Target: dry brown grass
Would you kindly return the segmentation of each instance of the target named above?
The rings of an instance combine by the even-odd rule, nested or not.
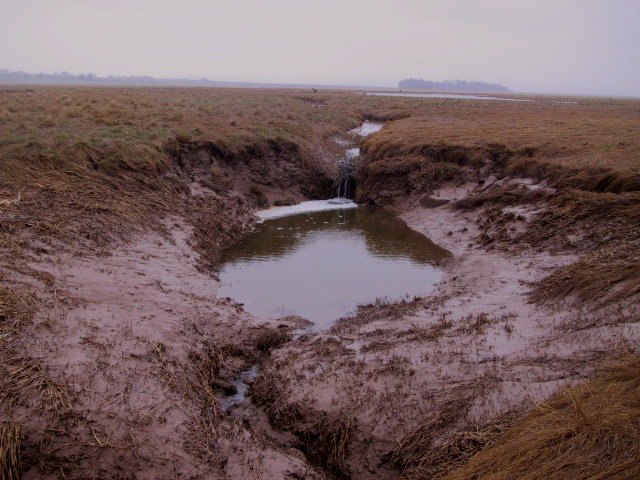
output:
[[[588,382],[563,391],[550,400],[540,405],[506,431],[491,445],[476,455],[465,466],[445,477],[449,480],[466,479],[534,479],[565,480],[626,479],[630,480],[640,478],[640,356],[630,355],[612,366],[602,375]]]
[[[58,418],[71,409],[71,403],[65,386],[58,383],[51,379],[35,360],[28,355],[17,351],[11,347],[2,344],[0,348],[0,358],[2,362],[0,369],[0,399],[4,408],[11,410],[16,405],[28,408],[32,412],[42,415],[51,415]]]
[[[555,271],[541,282],[536,285],[533,295],[534,300],[541,301],[576,294],[580,299],[600,303],[609,302],[635,296],[640,293],[640,242],[637,231],[634,238],[624,239],[614,241],[597,250],[587,253],[576,262]]]
[[[186,438],[186,443],[190,451],[204,461],[214,463],[219,462],[222,458],[219,446],[219,441],[224,429],[223,423],[224,413],[218,398],[219,391],[216,386],[220,376],[220,370],[224,361],[224,352],[210,341],[205,341],[199,349],[190,351],[186,362],[182,363],[164,362],[163,348],[157,349],[153,352],[162,362],[162,368],[161,373],[168,387],[185,400],[185,411],[188,415],[190,431]]]
[[[5,425],[0,427],[0,480],[18,480],[21,478],[20,463],[20,453],[21,431],[20,426],[14,425]]]
[[[640,267],[636,259],[638,255],[637,234],[640,223],[640,144],[639,100],[576,99],[577,105],[555,103],[538,99],[532,103],[486,102],[430,102],[424,110],[412,111],[412,117],[391,122],[378,133],[366,139],[362,147],[364,159],[360,169],[358,200],[387,206],[411,196],[422,196],[428,206],[430,193],[443,184],[481,182],[491,175],[501,177],[528,177],[557,189],[554,195],[549,189],[531,190],[512,186],[490,189],[458,202],[457,207],[467,209],[483,209],[477,217],[485,244],[579,252],[586,255],[575,264],[557,271],[538,288],[535,298],[539,300],[562,297],[573,292],[579,293],[582,299],[613,300],[633,296],[639,292]],[[513,212],[503,213],[502,208],[515,205],[545,207],[531,222],[523,222]]]
[[[349,456],[349,445],[352,425],[349,419],[345,421],[337,420],[330,420],[326,414],[322,413],[317,416],[317,420],[303,430],[295,433],[302,442],[302,449],[311,461],[320,466],[324,469],[337,475],[342,478],[349,478],[349,468],[347,463]]]
[[[512,419],[512,414],[507,413],[495,420],[483,425],[475,425],[464,427],[465,419],[477,392],[471,393],[464,387],[458,387],[459,392],[452,388],[452,398],[446,402],[425,422],[399,439],[396,447],[390,456],[390,461],[403,472],[403,478],[418,479],[433,479],[440,478],[453,469],[461,465],[498,436]]]
[[[0,240],[4,248],[16,247],[23,232],[43,240],[55,238],[68,242],[81,239],[103,245],[142,225],[157,226],[157,218],[177,210],[192,169],[184,164],[180,151],[195,154],[203,149],[212,157],[235,165],[248,164],[252,182],[277,182],[282,173],[267,175],[264,166],[285,155],[303,170],[322,162],[330,138],[356,125],[363,118],[392,120],[383,130],[366,141],[362,150],[370,160],[393,156],[396,160],[377,165],[373,177],[410,177],[410,182],[397,181],[397,195],[464,176],[461,166],[474,167],[487,160],[500,163],[507,156],[526,154],[527,160],[565,168],[616,170],[618,177],[597,181],[593,188],[623,189],[634,184],[638,168],[638,101],[579,99],[578,105],[550,103],[545,99],[524,103],[373,97],[347,92],[322,92],[215,89],[43,87],[0,89],[0,179],[0,215],[3,219]],[[203,177],[220,193],[239,187],[220,175],[219,165],[209,165],[209,174]],[[297,175],[276,186],[282,189],[294,182],[311,183]],[[289,171],[287,165],[275,167],[278,172]],[[438,165],[423,161],[425,157],[436,159]],[[254,200],[264,204],[264,197]]]
[[[0,285],[0,332],[15,327],[22,322],[26,321],[32,317],[35,306],[35,299],[32,293],[26,290],[14,286]]]
[[[80,241],[92,245],[103,246],[143,223],[149,218],[170,211],[174,203],[172,199],[178,194],[176,187],[159,176],[168,166],[168,158],[154,156],[152,151],[142,148],[127,149],[121,145],[101,150],[82,144],[76,144],[66,149],[39,151],[27,157],[8,147],[0,153],[3,157],[0,191],[11,196],[15,194],[15,201],[0,210],[3,219],[1,233],[17,238],[22,235],[25,239],[48,243],[56,240],[66,242]]]
[[[322,189],[314,191],[314,181],[321,181],[322,143],[328,138],[357,124],[359,112],[338,102],[344,94],[328,94],[327,108],[319,109],[293,91],[230,90],[222,89],[87,88],[43,87],[0,89],[0,179],[0,252],[8,262],[27,251],[52,252],[51,247],[82,251],[95,247],[103,249],[112,242],[144,228],[161,228],[159,220],[166,215],[185,213],[195,223],[201,252],[211,261],[220,249],[237,239],[247,228],[235,228],[232,221],[239,215],[247,216],[254,200],[249,190],[253,183],[273,184],[273,188],[307,188],[306,194],[317,195]],[[205,200],[189,195],[187,184],[198,179],[214,188],[218,196]],[[203,152],[209,154],[202,164],[189,162]],[[233,189],[244,196],[248,204],[242,205],[242,198],[230,199]],[[241,190],[234,178],[245,178],[246,185]],[[209,233],[221,230],[223,240]],[[247,115],[258,110],[270,115]],[[266,199],[256,197],[263,205]]]
[[[568,168],[604,168],[619,171],[638,171],[640,164],[640,126],[638,119],[640,101],[634,100],[577,99],[577,105],[551,103],[539,99],[530,103],[450,101],[443,100],[423,101],[421,109],[412,109],[412,117],[393,122],[365,143],[365,149],[372,158],[420,153],[437,147],[482,148],[489,150],[494,146],[538,158],[550,163]],[[416,101],[406,101],[405,105],[415,105]]]
[[[362,150],[367,162],[384,161],[392,165],[412,156],[422,157],[426,162],[445,162],[477,168],[491,166],[511,175],[527,176],[541,180],[545,178],[564,187],[571,187],[585,190],[618,192],[639,190],[640,184],[640,126],[638,122],[639,100],[622,100],[577,99],[577,105],[553,103],[554,99],[537,99],[532,103],[432,101],[424,102],[419,110],[412,102],[411,117],[391,122],[381,132],[365,140]]]
[[[636,221],[640,142],[639,101],[579,99],[578,106],[546,102],[520,103],[370,97],[347,92],[321,92],[207,89],[126,88],[43,88],[0,90],[0,266],[22,274],[28,271],[26,261],[40,254],[55,254],[61,248],[82,253],[96,247],[105,252],[111,243],[146,228],[162,229],[161,219],[171,214],[182,214],[194,227],[194,244],[209,266],[222,248],[236,241],[251,226],[250,210],[266,200],[259,193],[309,184],[326,158],[331,138],[357,125],[363,118],[393,120],[382,131],[367,140],[362,148],[370,175],[368,191],[387,190],[380,203],[417,192],[424,196],[440,183],[476,180],[491,173],[544,179],[562,191],[540,221],[548,224],[538,232],[555,238],[585,224],[611,225],[610,218],[627,222],[611,232],[624,235],[624,241],[585,259],[579,270],[564,272],[586,296],[598,296],[606,286],[613,294],[638,294],[637,244],[631,243],[629,224]],[[350,423],[318,416],[286,401],[286,393],[278,390],[277,375],[259,377],[252,391],[275,425],[296,434],[306,452],[319,463],[339,474],[347,474]],[[217,400],[222,350],[208,346],[193,354],[187,365],[169,366],[168,380],[178,390],[192,396],[194,406],[192,445],[204,457],[217,459],[216,445],[223,415]],[[50,379],[34,359],[7,343],[2,345],[3,406],[23,405],[30,395],[39,414],[61,415],[71,407],[64,387]],[[0,287],[0,322],[14,330],[31,316],[33,297],[10,284]],[[447,458],[463,459],[492,434],[469,431],[445,444],[434,458],[415,458],[404,465],[423,465],[425,472]],[[375,306],[350,320],[337,323],[335,332],[348,332],[353,323],[402,315],[416,307],[413,302],[403,306]],[[193,195],[188,187],[193,181],[212,188],[213,194]],[[509,197],[482,198],[480,204],[503,204],[525,200]],[[567,277],[550,278],[549,289],[567,285]],[[310,190],[300,190],[301,195],[316,195],[325,187],[319,182]],[[606,248],[608,239],[599,234],[591,243]],[[589,270],[598,272],[598,285],[587,278]],[[539,245],[549,245],[547,238],[538,238]]]
[[[291,335],[286,330],[267,328],[261,333],[260,333],[256,341],[256,349],[261,352],[266,352],[274,348],[276,348],[285,343],[291,339]]]
[[[254,403],[264,409],[272,425],[280,430],[291,433],[297,437],[298,442],[297,448],[304,452],[309,460],[326,471],[341,478],[349,478],[350,473],[348,462],[350,453],[349,446],[354,423],[354,413],[345,412],[338,418],[330,417],[324,412],[306,408],[301,404],[291,400],[284,387],[285,383],[273,366],[267,366],[260,373],[250,388],[250,394]]]
[[[412,454],[410,463],[400,463],[404,468],[405,477],[411,479],[436,479],[441,478],[454,469],[459,467],[481,450],[492,443],[507,427],[512,419],[512,415],[506,414],[495,421],[465,430],[456,432],[438,445],[432,445],[433,440],[424,428],[414,432],[402,439],[399,450],[393,454],[395,460],[406,460],[398,455],[408,451]]]
[[[22,472],[32,464],[34,458],[29,458],[26,465],[21,462],[22,444],[27,443],[32,449],[32,453],[43,461],[47,449],[51,447],[52,432],[60,433],[66,428],[62,422],[73,413],[70,395],[66,385],[55,380],[50,375],[29,352],[28,342],[21,341],[21,333],[27,323],[31,321],[40,302],[31,290],[21,285],[0,285],[0,478],[15,479],[21,478]]]

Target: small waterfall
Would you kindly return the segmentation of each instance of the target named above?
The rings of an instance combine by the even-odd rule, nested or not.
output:
[[[347,150],[345,158],[338,162],[338,173],[336,181],[336,193],[339,198],[352,199],[355,194],[355,184],[354,171],[355,169],[353,160],[359,156],[359,148],[352,148]]]

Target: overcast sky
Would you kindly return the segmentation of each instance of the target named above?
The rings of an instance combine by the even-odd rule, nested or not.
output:
[[[395,86],[400,79],[411,76],[433,80],[458,79],[500,82],[517,91],[563,92],[621,95],[640,95],[640,1],[634,0],[206,0],[0,0],[0,68],[48,73],[59,71],[105,75],[150,75],[158,77],[205,78],[213,80],[387,86]]]

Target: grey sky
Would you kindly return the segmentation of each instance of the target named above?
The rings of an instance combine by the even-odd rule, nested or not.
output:
[[[411,76],[434,80],[459,79],[499,82],[519,91],[566,92],[640,96],[640,1],[636,0],[339,0],[182,0],[178,1],[148,0],[0,0],[0,68],[33,72],[65,71],[103,75],[152,75],[158,77],[206,77],[213,80],[395,86],[400,79]]]

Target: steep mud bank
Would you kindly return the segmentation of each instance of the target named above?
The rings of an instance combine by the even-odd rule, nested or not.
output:
[[[547,158],[554,153],[543,147],[510,147],[500,144],[457,145],[444,143],[423,143],[419,137],[398,138],[399,127],[392,122],[390,126],[363,142],[360,164],[357,174],[357,201],[391,208],[401,212],[418,204],[423,207],[436,207],[450,201],[446,198],[434,198],[433,193],[444,184],[457,188],[470,183],[475,184],[467,196],[453,199],[452,205],[460,211],[476,211],[474,222],[480,230],[478,241],[489,248],[512,250],[534,248],[557,252],[571,251],[582,255],[579,262],[555,272],[554,280],[546,282],[537,298],[550,297],[561,298],[576,291],[584,300],[591,300],[598,291],[605,299],[630,298],[639,293],[640,263],[624,253],[636,250],[637,234],[640,224],[640,196],[637,191],[637,170],[618,170],[589,166],[578,168]]]
[[[23,407],[22,429],[23,465],[33,465],[24,478],[41,478],[41,474],[63,474],[67,478],[84,478],[98,474],[152,479],[166,476],[210,478],[246,478],[253,474],[284,478],[289,474],[315,478],[303,459],[271,447],[264,439],[239,425],[222,411],[217,398],[233,390],[230,380],[239,371],[263,356],[258,347],[261,338],[274,328],[289,330],[299,327],[297,319],[258,319],[244,312],[240,304],[217,296],[217,281],[197,270],[197,255],[187,242],[192,229],[178,217],[167,220],[167,235],[145,235],[103,257],[44,257],[37,266],[55,278],[56,290],[41,298],[45,303],[32,322],[24,325],[17,345],[35,359],[67,399],[67,414],[39,434],[35,434],[42,423],[33,417],[32,404],[19,390],[13,400]],[[24,358],[24,363],[10,366],[7,381],[24,382],[24,374],[13,380],[12,368],[31,368]]]
[[[218,193],[231,191],[244,195],[254,202],[255,207],[264,208],[274,203],[281,204],[293,203],[308,199],[326,198],[332,196],[333,179],[330,171],[318,162],[311,162],[303,160],[310,155],[302,151],[300,146],[290,141],[272,139],[245,145],[239,151],[222,144],[176,138],[166,144],[165,149],[174,159],[181,174],[185,175]]]
[[[220,253],[253,227],[255,206],[275,200],[288,201],[319,195],[334,181],[292,143],[269,142],[238,152],[217,150],[217,144],[169,141],[163,153],[150,151],[149,168],[144,170],[129,163],[108,163],[109,157],[89,150],[75,158],[43,158],[16,164],[23,174],[42,182],[42,193],[34,189],[14,203],[2,205],[0,292],[0,377],[2,434],[14,431],[12,448],[22,456],[16,468],[29,479],[50,475],[66,478],[108,477],[139,478],[221,478],[319,478],[300,452],[276,449],[262,436],[244,427],[223,411],[218,398],[234,393],[233,377],[268,354],[274,336],[287,340],[290,331],[305,324],[300,318],[260,319],[244,312],[241,305],[217,296],[218,285],[210,273]]]

